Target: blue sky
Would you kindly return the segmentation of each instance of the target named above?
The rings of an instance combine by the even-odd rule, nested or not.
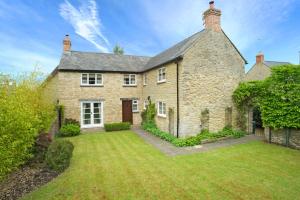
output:
[[[121,45],[127,54],[152,56],[166,49],[196,32],[203,29],[202,14],[208,7],[208,0],[94,0],[0,0],[0,72],[16,74],[37,68],[44,72],[49,73],[58,65],[62,50],[62,40],[65,34],[70,34],[72,42],[72,49],[80,51],[105,52],[110,52],[116,44]],[[262,50],[265,54],[266,60],[287,61],[297,64],[299,60],[300,42],[300,0],[216,0],[216,7],[221,9],[223,13],[222,20],[222,27],[248,61],[247,70],[255,63],[255,55]]]

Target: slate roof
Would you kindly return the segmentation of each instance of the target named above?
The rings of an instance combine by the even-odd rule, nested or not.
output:
[[[56,70],[63,71],[95,71],[118,72],[143,72],[162,65],[175,60],[182,58],[187,49],[200,37],[206,32],[204,28],[202,31],[198,32],[161,53],[153,57],[122,55],[111,54],[101,53],[81,52],[75,51],[65,52],[62,57],[59,65]],[[233,43],[231,42],[234,47],[243,59],[247,64],[247,62],[240,53]]]
[[[264,64],[269,67],[273,67],[283,65],[289,65],[292,64],[288,62],[284,62],[270,61],[264,61]]]

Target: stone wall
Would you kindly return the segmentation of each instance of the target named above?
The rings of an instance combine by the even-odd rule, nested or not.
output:
[[[223,129],[225,125],[225,116],[226,108],[232,108],[232,123],[235,128],[236,126],[236,121],[237,111],[232,102],[232,96],[233,92],[244,78],[244,61],[242,58],[228,39],[221,31],[221,33],[208,30],[205,30],[201,37],[193,45],[184,56],[182,63],[182,69],[183,69],[180,80],[180,125],[180,134],[184,136],[194,135],[200,132],[202,127],[201,120],[201,112],[207,108],[209,111],[209,131],[217,131]]]
[[[255,64],[247,73],[244,80],[246,81],[263,80],[271,75],[271,69],[262,63],[258,63],[260,64]]]
[[[53,102],[56,103],[58,99],[58,84],[59,84],[58,80],[58,76],[56,75],[54,76],[50,75],[49,77],[43,85],[43,90],[44,90],[43,94],[43,98],[49,99]]]
[[[58,95],[60,103],[65,106],[65,118],[71,118],[80,121],[80,112],[81,114],[80,106],[82,100],[103,100],[104,119],[104,123],[122,122],[122,103],[121,98],[139,98],[139,113],[133,113],[133,124],[138,126],[141,122],[141,118],[140,113],[143,109],[142,90],[142,75],[137,75],[137,87],[123,87],[123,80],[124,74],[118,73],[103,73],[103,86],[97,87],[91,87],[81,86],[81,73],[77,72],[58,72]]]
[[[272,129],[271,132],[271,142],[277,144],[283,145],[286,146],[287,142],[287,140],[286,133],[284,129],[280,129],[276,130]],[[300,149],[300,129],[292,129],[290,133],[289,141],[288,142],[288,146],[292,148],[299,149]],[[269,136],[270,130],[269,128],[265,128],[265,137],[268,142],[270,140]]]
[[[143,99],[146,100],[149,95],[152,101],[152,102],[156,104],[156,108],[158,108],[157,104],[159,100],[166,103],[166,118],[162,117],[156,116],[155,120],[159,128],[164,131],[169,132],[174,132],[170,134],[176,135],[177,131],[177,64],[173,63],[162,66],[166,68],[166,83],[157,83],[158,73],[159,68],[150,70],[151,71],[146,72],[147,78],[147,85],[143,86]],[[179,70],[182,68],[179,62]],[[174,128],[168,126],[173,124]],[[174,111],[170,113],[170,109]],[[169,120],[173,120],[172,122]]]

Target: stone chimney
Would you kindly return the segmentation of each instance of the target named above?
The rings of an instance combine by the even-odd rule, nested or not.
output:
[[[264,62],[264,54],[261,52],[259,52],[256,57],[256,64],[259,64]]]
[[[63,41],[63,51],[66,52],[70,51],[71,49],[71,41],[69,35],[65,35],[65,37]]]
[[[206,29],[210,29],[216,32],[220,32],[222,31],[221,26],[221,10],[215,8],[214,1],[210,1],[209,4],[209,9],[204,12],[203,17],[205,28]]]

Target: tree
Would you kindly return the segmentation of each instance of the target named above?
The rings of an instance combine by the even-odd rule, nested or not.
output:
[[[114,54],[121,55],[125,54],[124,53],[124,49],[118,45],[116,45],[113,50]]]

